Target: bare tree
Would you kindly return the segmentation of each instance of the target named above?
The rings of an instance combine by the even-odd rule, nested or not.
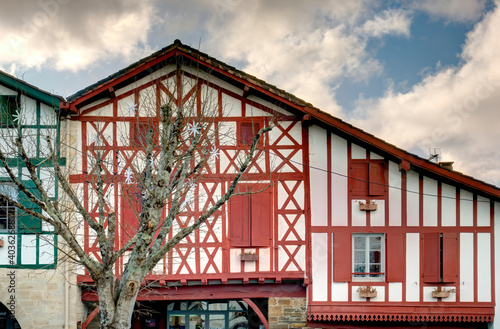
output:
[[[92,156],[84,154],[91,161],[88,172],[84,173],[88,188],[93,193],[83,194],[81,186],[69,183],[67,168],[62,167],[58,159],[59,150],[53,136],[41,136],[44,140],[44,161],[51,163],[50,169],[54,179],[63,193],[57,201],[48,193],[47,182],[42,180],[37,172],[40,162],[31,156],[26,141],[27,137],[15,129],[8,130],[11,148],[0,148],[0,162],[14,186],[42,211],[34,211],[7,193],[0,191],[0,199],[53,226],[65,245],[64,254],[78,264],[83,265],[95,284],[98,295],[102,328],[130,328],[132,315],[137,296],[144,278],[166,254],[187,236],[196,230],[236,193],[236,188],[244,173],[254,160],[260,137],[272,129],[272,123],[255,132],[251,145],[239,156],[238,167],[226,191],[220,194],[215,202],[208,204],[196,219],[184,228],[174,228],[175,218],[194,201],[191,195],[192,190],[214,159],[219,156],[216,141],[224,138],[220,131],[221,124],[215,119],[219,112],[218,103],[213,101],[205,88],[195,80],[194,95],[184,97],[185,82],[174,87],[182,96],[174,99],[167,96],[158,101],[156,94],[141,98],[140,104],[131,104],[127,110],[137,112],[136,119],[143,118],[132,142],[140,146],[141,150],[128,165],[123,184],[130,184],[127,197],[131,204],[138,203],[140,207],[134,209],[138,224],[118,250],[116,240],[117,225],[124,225],[118,218],[105,187],[110,178],[118,174],[115,162],[109,160],[111,155],[119,158],[120,154],[109,155],[100,147],[103,143],[99,135],[95,136]],[[85,252],[83,242],[77,234],[83,222],[98,239],[99,260]],[[34,189],[29,189],[8,161],[18,157],[25,167],[27,178],[33,183]],[[116,278],[114,269],[125,254],[129,258],[125,262],[121,279]],[[84,202],[97,206],[97,214],[89,210],[95,207],[85,206]],[[177,84],[183,79],[173,79]],[[179,68],[176,74],[181,75]]]

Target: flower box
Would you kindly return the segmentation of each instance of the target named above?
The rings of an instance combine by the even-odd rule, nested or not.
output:
[[[4,247],[4,240],[2,239],[0,239],[0,247]]]
[[[241,261],[257,261],[258,259],[258,255],[256,254],[247,254],[243,253],[245,254],[240,254],[240,257]]]
[[[360,210],[365,211],[373,211],[377,210],[377,204],[373,203],[361,203],[359,204]]]
[[[377,292],[375,287],[369,286],[362,286],[364,287],[360,287],[356,290],[359,292],[359,297],[362,298],[372,298],[377,297]]]
[[[435,298],[445,298],[449,297],[451,292],[455,292],[454,291],[453,289],[448,290],[445,289],[441,290],[436,290],[432,291],[432,297]]]

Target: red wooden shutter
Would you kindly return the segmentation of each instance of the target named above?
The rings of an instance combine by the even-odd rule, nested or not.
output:
[[[367,190],[369,176],[368,175],[368,163],[359,163],[353,162],[350,167],[350,171],[349,176],[351,177],[350,182],[350,190],[353,196],[357,196],[366,197],[368,193],[368,188]]]
[[[130,185],[132,186],[123,186],[121,204],[121,229],[122,227],[121,238],[122,244],[126,243],[130,238],[134,236],[137,231],[139,227],[139,222],[138,217],[142,210],[142,191],[136,186]]]
[[[251,194],[247,195],[239,195],[231,197],[229,201],[230,223],[229,221],[230,235],[230,245],[236,247],[250,247],[250,200]],[[246,185],[240,184],[237,189],[238,192],[246,192],[247,190]]]
[[[334,276],[333,278],[335,282],[351,282],[351,261],[352,257],[351,238],[351,234],[339,233],[333,235],[333,268]]]
[[[424,252],[423,257],[423,281],[427,283],[433,283],[440,282],[440,233],[424,233],[423,244],[423,248]]]
[[[442,275],[443,279],[443,282],[457,282],[458,272],[458,266],[457,262],[458,258],[457,249],[458,244],[457,233],[443,233],[443,271]]]
[[[387,239],[386,258],[386,276],[387,282],[404,282],[405,276],[405,263],[404,233],[393,233],[386,235]]]
[[[368,190],[370,196],[377,196],[384,195],[386,191],[386,170],[385,163],[379,162],[370,162],[369,165],[369,192]]]
[[[272,188],[264,185],[254,187],[254,190],[261,190],[267,187],[264,191],[251,195],[251,230],[252,234],[251,239],[251,245],[254,247],[266,247],[270,245],[270,234],[271,220]]]

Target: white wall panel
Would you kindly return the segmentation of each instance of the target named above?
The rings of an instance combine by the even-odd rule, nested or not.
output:
[[[36,246],[37,236],[35,235],[22,235],[21,242],[21,264],[26,265],[35,265],[36,263],[36,252],[37,248]]]
[[[332,301],[348,301],[348,298],[349,286],[348,282],[332,282]]]
[[[355,144],[351,144],[351,158],[354,159],[366,159],[366,149],[359,146]]]
[[[53,264],[55,255],[54,252],[55,252],[54,245],[54,236],[52,235],[42,235],[40,236],[39,247],[39,264]]]
[[[385,224],[385,200],[376,200],[377,207],[377,211],[370,211],[370,225],[373,226],[384,226]]]
[[[312,267],[312,301],[327,301],[328,285],[328,264],[328,233],[312,233],[311,235]]]
[[[402,210],[401,205],[402,201],[401,180],[401,173],[399,170],[399,166],[395,162],[389,161],[388,171],[389,185],[388,191],[389,199],[389,226],[401,226],[402,221],[401,216]]]
[[[490,226],[490,200],[481,196],[477,196],[477,226]]]
[[[473,233],[460,233],[460,280],[459,278],[460,286],[460,302],[474,302],[474,238]]]
[[[494,244],[495,266],[495,272],[497,277],[500,272],[500,214],[500,203],[495,201],[494,206],[494,235],[497,239],[494,239]],[[495,303],[498,307],[495,307],[495,317],[497,325],[498,329],[500,322],[498,319],[500,319],[500,307],[498,306],[500,302],[500,283],[497,279],[495,286]]]
[[[463,226],[472,226],[473,224],[473,194],[469,192],[464,190],[460,190],[460,225]]]
[[[442,226],[456,226],[456,187],[442,183],[441,203],[441,218]]]
[[[327,173],[324,171],[314,169],[314,167],[326,170],[327,166],[326,147],[326,130],[323,129],[317,126],[311,126],[309,129],[310,151],[310,160],[311,202],[311,226],[325,226],[328,224],[327,217],[327,195],[328,197],[327,188]]]
[[[437,181],[433,179],[424,176],[423,181],[423,194],[424,192],[423,200],[423,226],[437,226],[437,213],[438,215],[437,206],[437,197],[438,193],[437,188]]]
[[[419,226],[419,174],[412,171],[408,171],[407,174],[407,225],[410,226]]]
[[[359,203],[362,202],[366,202],[366,200],[360,200],[362,199],[358,200],[352,200],[351,203],[351,217],[352,221],[351,225],[354,226],[367,226],[366,222],[367,216],[365,211],[360,210]]]
[[[491,289],[492,285],[491,281],[491,254],[490,233],[477,233],[477,245],[478,249],[477,254],[477,280],[478,302],[491,302]]]
[[[332,171],[337,174],[332,174],[332,224],[335,226],[347,226],[348,222],[348,181],[346,177],[348,173],[347,145],[347,141],[344,139],[335,135],[331,135],[332,157]],[[344,174],[344,177],[340,176]]]
[[[406,246],[406,301],[418,302],[420,298],[420,237],[419,233],[407,233]]]
[[[390,282],[389,284],[388,282],[389,296],[389,301],[392,302],[400,302],[402,301],[403,291],[402,292],[403,287],[403,283],[401,282]]]

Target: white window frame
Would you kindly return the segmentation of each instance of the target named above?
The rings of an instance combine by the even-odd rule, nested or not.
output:
[[[8,183],[6,183],[0,182],[0,193],[11,197],[12,200],[17,201],[18,197],[18,191],[15,185]],[[3,233],[11,233],[13,229],[16,233],[17,231],[17,209],[12,204],[12,207],[14,207],[15,217],[14,227],[13,228],[9,228],[8,224],[8,218],[5,219],[7,220],[6,224],[7,227],[3,229],[0,228],[0,232]]]
[[[353,233],[352,236],[352,269],[351,267],[352,279],[354,281],[385,282],[385,234],[381,233]],[[369,237],[378,237],[382,240],[380,242],[381,248],[381,259],[380,263],[381,267],[381,275],[376,277],[370,276],[368,271],[370,267],[369,255],[370,255]],[[359,238],[364,236],[365,240],[365,276],[359,276],[359,274],[355,274],[355,265],[356,267],[355,259],[355,255],[356,251],[355,246],[355,238]]]

